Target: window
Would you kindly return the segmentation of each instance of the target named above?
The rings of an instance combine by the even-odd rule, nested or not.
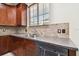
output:
[[[37,4],[34,4],[34,5],[30,7],[30,25],[34,25],[32,26],[37,25]]]
[[[43,25],[47,24],[49,17],[49,4],[47,3],[38,3],[40,4],[35,4],[31,5],[29,9],[30,11],[30,26],[34,26],[37,25],[35,26],[39,25]]]

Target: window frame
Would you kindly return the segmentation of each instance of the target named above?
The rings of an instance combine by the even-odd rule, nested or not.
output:
[[[30,5],[29,8],[29,26],[40,26],[39,22],[40,24],[39,20],[40,22],[39,18],[39,3],[34,3]],[[33,5],[37,4],[37,25],[31,25],[31,14],[30,9]],[[44,23],[45,21],[44,16],[43,14],[43,24],[41,25],[46,25]],[[44,9],[44,4],[43,7]],[[49,15],[48,18],[49,20]],[[44,14],[44,12],[42,13]],[[44,10],[43,9],[43,11],[44,11]]]
[[[32,4],[28,7],[29,9],[29,26],[34,26],[36,25],[31,25],[31,16],[30,18],[31,14],[30,9],[33,5],[37,4],[38,5],[38,3],[34,3]],[[37,16],[37,24],[36,27],[38,24],[38,15]],[[38,10],[38,6],[37,7]],[[38,11],[37,13],[38,14]]]

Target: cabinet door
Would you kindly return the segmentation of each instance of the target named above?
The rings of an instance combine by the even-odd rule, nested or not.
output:
[[[15,44],[14,43],[15,48],[24,47],[25,44],[24,39],[17,37],[12,37],[13,44],[14,42]]]
[[[0,39],[0,55],[5,53],[9,51],[8,48],[9,50],[9,45],[8,47],[9,43],[12,43],[10,42],[9,41],[9,37],[7,36],[1,36]]]
[[[21,15],[22,16],[21,20],[22,18],[21,23],[22,25],[26,25],[27,23],[27,8],[26,4],[22,4],[22,8]]]
[[[3,37],[0,37],[0,55],[3,54],[4,50],[5,52],[6,50],[4,47],[3,41]]]
[[[0,25],[5,25],[7,20],[7,15],[6,6],[4,5],[0,5]]]
[[[36,42],[35,42],[31,40],[28,40],[27,38],[26,42],[25,46],[26,44],[25,49],[26,56],[37,56],[38,54],[38,48]]]
[[[7,6],[7,18],[8,16],[7,23],[8,21],[7,25],[14,25],[12,26],[17,25],[16,22],[16,7],[14,6]]]
[[[20,4],[18,5],[17,6],[17,13],[16,11],[17,17],[17,24],[20,25],[26,25],[27,24],[26,19],[27,21],[27,8],[26,4]]]
[[[37,46],[34,41],[26,39],[14,37],[18,40],[13,41],[16,43],[14,45],[18,46],[16,47],[18,48],[12,51],[15,55],[20,56],[33,56],[37,55],[37,49],[38,51]]]

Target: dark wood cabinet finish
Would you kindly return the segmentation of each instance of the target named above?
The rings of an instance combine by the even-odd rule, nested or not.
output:
[[[19,3],[18,5],[14,6],[10,6],[5,4],[1,4],[0,7],[0,25],[14,26],[26,26],[27,22],[26,23],[27,19],[27,5],[23,3]]]
[[[7,16],[7,10],[6,12],[7,8],[6,9],[5,5],[0,5],[0,25],[5,25],[6,24]]]
[[[0,36],[0,56],[2,53],[3,55],[5,51],[5,54],[7,52],[11,49],[12,45],[12,44],[11,40],[9,36]]]
[[[57,55],[58,52],[60,55],[61,56],[66,56],[64,55],[69,56],[76,56],[76,50],[74,49],[65,49],[64,47],[53,45],[47,43],[34,41],[30,39],[26,39],[13,36],[7,35],[5,36],[0,36],[0,55],[2,55],[8,52],[10,52],[14,53],[15,56],[47,56],[51,55],[52,56]]]
[[[37,55],[37,49],[38,51],[37,46],[34,41],[28,40],[27,38],[27,40],[22,38],[11,36],[1,36],[0,39],[0,55],[2,55],[8,52],[11,52],[15,54],[13,55],[20,56],[33,56]]]
[[[28,40],[28,39],[27,40],[22,38],[15,37],[15,38],[17,38],[17,40],[16,39],[14,39],[16,41],[15,43],[16,43],[16,45],[18,48],[12,51],[16,56],[36,56],[37,54],[38,49],[36,43],[33,41],[32,40]],[[14,37],[13,37],[14,38]]]
[[[68,52],[68,56],[76,56],[76,50],[72,49],[69,49]]]
[[[27,5],[25,4],[20,4],[22,3],[19,4],[16,6],[17,10],[16,9],[17,21],[18,23],[16,24],[21,25],[26,25],[27,23]]]
[[[16,6],[7,6],[7,22],[9,22],[5,25],[11,25],[12,26],[17,25],[16,20],[17,20],[16,17],[17,16],[16,13]]]

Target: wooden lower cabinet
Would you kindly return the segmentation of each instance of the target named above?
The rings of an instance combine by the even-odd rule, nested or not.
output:
[[[24,41],[23,42],[21,40],[20,47],[19,47],[11,52],[14,53],[16,56],[36,56],[37,55],[37,51],[38,51],[37,45],[35,44],[36,43],[30,40],[26,40],[24,39]],[[17,46],[19,42],[16,42]],[[22,40],[22,39],[21,39]],[[21,46],[22,45],[22,46]]]
[[[28,40],[25,39],[12,36],[1,36],[0,39],[0,55],[2,55],[6,53],[10,52],[14,53],[15,56],[30,56],[37,55],[37,46],[34,41],[27,39]]]
[[[76,50],[72,49],[69,49],[68,52],[68,56],[76,56]]]
[[[15,49],[11,52],[13,53],[17,56],[59,56],[57,55],[64,56],[76,56],[76,50],[74,49],[75,50],[71,49],[65,49],[64,47],[56,46],[46,43],[41,43],[41,41],[39,45],[38,42],[34,41],[33,41],[30,39],[26,39],[17,37],[13,37],[13,42],[15,42],[15,46],[17,46],[17,49]],[[42,46],[40,46],[40,45],[41,45]],[[41,47],[41,50],[40,48]]]
[[[66,56],[64,55],[69,56],[76,56],[76,49],[72,50],[74,49],[67,49],[69,50],[65,49],[61,48],[63,47],[51,45],[46,43],[37,42],[33,41],[30,39],[26,39],[13,36],[0,36],[0,55],[2,55],[6,53],[11,52],[16,56],[55,56],[53,55],[57,56],[57,52],[56,54],[57,51],[65,53],[66,51],[66,54],[65,55],[61,54],[59,55],[62,56]],[[38,45],[38,43],[39,43],[39,44]],[[52,51],[52,49],[53,49],[53,50]]]
[[[26,40],[26,43],[24,48],[25,50],[26,56],[34,56],[38,55],[38,47],[36,43],[37,42],[35,42],[31,40]]]
[[[0,36],[0,55],[1,55],[10,51],[10,49],[12,46],[12,42],[9,36]]]
[[[37,50],[35,46],[31,46],[33,47],[29,46],[29,47],[27,46],[25,47],[20,47],[12,51],[12,53],[13,53],[17,56],[36,56],[37,54]]]

